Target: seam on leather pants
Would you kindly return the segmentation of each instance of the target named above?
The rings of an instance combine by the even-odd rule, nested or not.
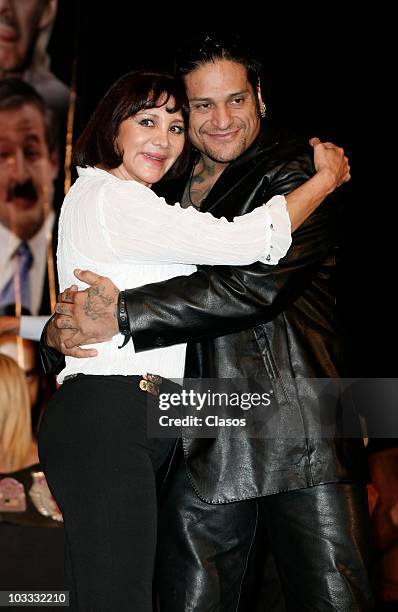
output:
[[[243,571],[239,589],[238,594],[238,598],[236,604],[235,612],[238,612],[238,608],[240,603],[243,583],[245,575],[247,570],[250,554],[253,547],[254,542],[257,530],[258,520],[259,509],[258,508],[258,502],[256,499],[256,517],[253,532],[252,538],[247,555],[246,560]]]

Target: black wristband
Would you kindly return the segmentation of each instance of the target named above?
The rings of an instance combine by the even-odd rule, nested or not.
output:
[[[128,313],[127,311],[125,298],[124,291],[119,292],[117,307],[117,317],[119,329],[119,332],[124,336],[124,340],[122,345],[118,347],[119,349],[124,347],[128,342],[131,337],[131,333],[130,329]]]

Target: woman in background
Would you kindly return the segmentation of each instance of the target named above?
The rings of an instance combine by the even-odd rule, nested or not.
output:
[[[37,444],[32,435],[31,418],[31,408],[28,385],[23,371],[11,357],[0,354],[0,472],[4,473],[16,471],[38,463],[38,457]]]
[[[28,384],[25,373],[11,357],[0,353],[0,540],[1,544],[0,567],[0,583],[3,589],[14,590],[61,590],[65,588],[63,573],[64,534],[62,516],[48,488],[38,457],[37,444],[32,433],[31,404]],[[8,344],[22,342],[22,354],[29,360],[34,349],[33,343],[14,337],[8,337]]]

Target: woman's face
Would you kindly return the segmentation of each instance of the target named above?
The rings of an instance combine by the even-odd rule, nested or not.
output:
[[[167,112],[167,108],[172,108],[175,103],[171,97],[166,105],[148,109],[143,109],[133,116],[123,121],[120,125],[115,145],[123,156],[123,162],[119,167],[111,171],[115,175],[126,180],[135,180],[149,187],[161,179],[181,154],[185,144],[185,133],[183,117],[181,111],[174,113]]]

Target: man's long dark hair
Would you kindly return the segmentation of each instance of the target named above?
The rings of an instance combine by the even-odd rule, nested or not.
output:
[[[178,50],[176,54],[174,70],[177,77],[182,78],[201,66],[205,64],[219,60],[228,60],[240,64],[246,68],[248,79],[255,93],[262,77],[262,65],[250,48],[238,35],[233,35],[221,33],[204,33],[193,38],[184,43]]]

